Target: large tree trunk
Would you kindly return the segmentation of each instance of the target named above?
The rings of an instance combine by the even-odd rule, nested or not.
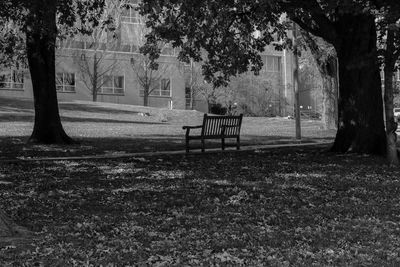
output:
[[[386,138],[383,119],[383,105],[376,44],[377,38],[374,17],[366,15],[345,14],[338,19],[336,26],[340,39],[335,43],[335,47],[338,54],[339,68],[339,78],[340,82],[338,107],[339,109],[339,123],[338,130],[332,151],[339,152],[346,152],[350,151],[360,153],[385,154]]]
[[[56,89],[55,74],[55,51],[56,29],[56,1],[50,0],[47,0],[38,2],[37,10],[32,10],[32,23],[28,28],[26,35],[27,55],[33,88],[35,115],[34,128],[29,142],[53,144],[57,143],[61,144],[72,143],[72,139],[66,134],[62,126],[59,113]],[[42,8],[46,6],[46,10],[38,10]]]
[[[395,121],[393,107],[394,109],[393,101],[394,97],[393,92],[393,74],[396,60],[394,56],[394,52],[395,48],[394,45],[395,35],[394,30],[389,27],[387,32],[386,47],[385,55],[384,78],[384,92],[385,110],[386,132],[387,142],[386,155],[389,165],[398,165],[399,163],[398,155],[396,145],[396,136],[397,122]]]
[[[326,61],[323,66],[319,66],[324,70],[320,72],[321,74],[323,85],[322,91],[323,95],[322,116],[322,120],[324,124],[325,129],[337,129],[338,123],[338,112],[337,108],[338,104],[337,102],[338,98],[338,90],[337,67],[336,57],[329,57]]]

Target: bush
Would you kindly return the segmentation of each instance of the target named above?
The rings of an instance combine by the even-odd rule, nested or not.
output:
[[[217,115],[225,115],[227,113],[227,109],[226,107],[222,107],[222,105],[218,103],[216,104],[210,104],[210,113]]]

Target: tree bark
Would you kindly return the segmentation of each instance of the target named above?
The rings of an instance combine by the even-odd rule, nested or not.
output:
[[[395,121],[393,107],[394,109],[393,101],[394,97],[393,92],[393,74],[396,60],[394,57],[394,52],[395,48],[394,45],[395,35],[394,30],[388,27],[386,43],[385,57],[384,76],[384,94],[385,110],[386,132],[387,143],[386,152],[386,157],[388,161],[389,165],[399,165],[398,153],[396,146],[396,136],[397,122]]]
[[[143,106],[146,106],[147,108],[148,104],[148,100],[149,94],[148,90],[146,90],[144,91],[143,100]]]
[[[320,71],[322,79],[323,85],[322,91],[323,95],[322,112],[322,120],[324,124],[325,129],[337,129],[338,123],[338,112],[337,107],[338,91],[337,68],[337,63],[335,57],[329,57],[326,61],[321,67],[322,71]]]
[[[97,102],[98,84],[98,64],[96,50],[94,54],[93,65],[93,75],[92,90],[93,102]]]
[[[338,108],[339,108],[339,122],[338,129],[332,151],[337,152],[352,152],[384,155],[386,144],[386,138],[383,119],[383,105],[376,44],[377,38],[374,16],[364,15],[344,14],[335,22],[335,27],[338,33],[339,39],[334,45],[338,54],[339,68],[339,78],[340,82]]]
[[[36,10],[31,10],[32,16],[31,18],[32,22],[28,28],[26,34],[27,55],[33,88],[35,115],[34,128],[29,141],[34,143],[59,144],[69,144],[73,142],[71,138],[66,134],[62,126],[59,113],[56,89],[55,74],[55,52],[56,30],[56,1],[50,0],[40,1],[43,6],[39,7],[39,2]],[[46,9],[42,8],[46,5]]]

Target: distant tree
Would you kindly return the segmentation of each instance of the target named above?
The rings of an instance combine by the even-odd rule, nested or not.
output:
[[[98,94],[105,83],[107,83],[109,75],[118,67],[118,61],[115,57],[114,53],[109,52],[121,45],[121,16],[129,0],[108,0],[106,3],[103,14],[99,20],[100,26],[96,26],[92,29],[90,34],[82,34],[74,37],[81,40],[85,40],[87,45],[86,49],[81,51],[76,51],[74,54],[79,66],[81,78],[86,88],[88,89],[92,96],[92,100],[96,103]],[[95,25],[88,23],[87,28]]]
[[[339,88],[338,73],[337,55],[334,47],[321,38],[314,36],[308,32],[302,30],[301,38],[306,48],[310,50],[322,79],[322,119],[325,129],[338,129],[338,92]]]
[[[255,75],[251,73],[245,73],[232,78],[227,87],[230,92],[228,100],[229,104],[236,103],[239,112],[253,116],[271,116],[282,115],[287,104],[286,98],[282,94],[283,87],[278,83],[274,84],[263,75]]]
[[[133,71],[135,79],[140,87],[140,91],[143,98],[143,106],[149,106],[149,97],[156,92],[160,91],[160,95],[163,92],[170,92],[170,82],[169,75],[173,65],[167,61],[163,62],[151,60],[149,56],[141,53],[135,53],[131,59],[131,67]],[[145,19],[139,16],[136,18],[138,23],[127,33],[131,36],[130,39],[134,39],[134,45],[140,48],[146,43],[149,30],[146,26]],[[161,53],[168,50],[167,45],[163,42],[157,42],[157,48]]]

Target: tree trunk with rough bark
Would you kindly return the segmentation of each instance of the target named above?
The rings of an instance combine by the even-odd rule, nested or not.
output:
[[[338,55],[339,67],[339,78],[340,82],[338,107],[339,109],[339,122],[338,129],[332,151],[337,152],[352,152],[384,155],[386,148],[386,138],[383,119],[383,105],[376,44],[377,38],[374,16],[364,15],[345,14],[339,18],[335,25],[340,39],[334,44]]]
[[[396,135],[397,123],[395,120],[393,108],[394,108],[393,101],[394,97],[393,92],[393,74],[396,60],[395,60],[393,55],[395,50],[394,43],[394,31],[389,27],[387,32],[386,47],[385,55],[384,78],[384,94],[385,110],[386,132],[387,143],[386,152],[386,157],[390,165],[399,165],[398,154],[396,144]]]
[[[35,114],[34,128],[29,141],[34,143],[59,144],[69,144],[73,142],[71,138],[66,134],[62,126],[59,113],[56,89],[55,74],[55,52],[56,30],[56,2],[52,0],[40,1],[46,6],[46,10],[39,10],[31,11],[32,15],[32,24],[28,28],[26,34],[27,57],[32,80],[34,100]]]
[[[323,85],[322,91],[323,95],[322,112],[322,120],[324,124],[325,129],[337,129],[338,123],[338,112],[337,108],[338,92],[337,67],[336,57],[329,57],[326,61],[322,67],[323,71],[320,72],[321,74]]]

